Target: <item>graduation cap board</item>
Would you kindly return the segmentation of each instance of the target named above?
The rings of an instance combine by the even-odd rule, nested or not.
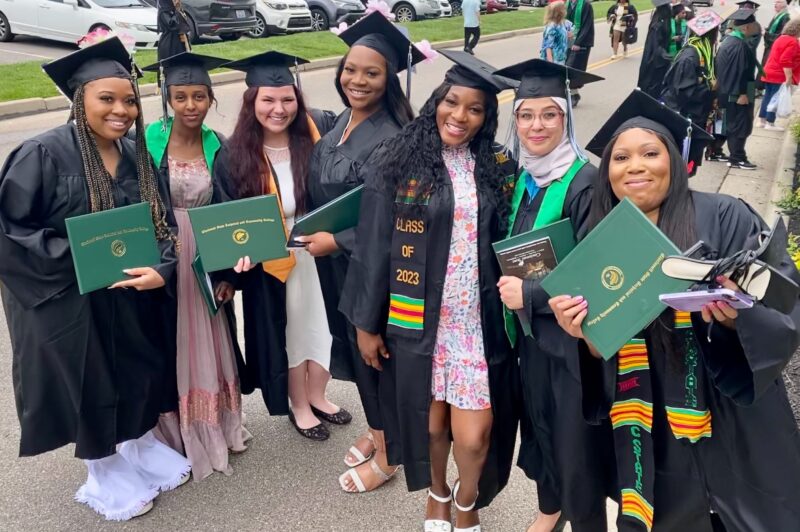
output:
[[[590,83],[603,80],[602,77],[563,65],[538,59],[532,59],[503,68],[494,72],[495,77],[509,78],[519,83],[516,92],[516,99],[521,99],[547,97],[554,97],[567,98],[567,82],[581,86]]]
[[[741,7],[739,8],[756,10],[760,8],[760,4],[756,2],[749,0],[743,0],[735,3],[739,6]]]
[[[129,53],[119,38],[115,36],[90,46],[78,50],[64,57],[55,60],[42,66],[45,73],[52,79],[59,89],[72,102],[76,90],[81,86],[91,81],[107,78],[114,78],[131,79],[142,74],[134,63]]]
[[[216,69],[229,62],[229,60],[215,57],[202,55],[189,52],[183,52],[142,68],[147,72],[163,72],[165,86],[182,85],[205,85],[210,87],[212,83],[209,75],[209,71]]]
[[[722,17],[714,11],[706,10],[687,22],[688,27],[696,36],[702,36],[718,27],[722,22]]]
[[[276,51],[270,51],[222,65],[227,68],[246,72],[245,82],[248,87],[281,87],[295,84],[295,78],[291,72],[290,67],[308,63],[306,59]]]
[[[706,131],[678,113],[674,111],[637,88],[624,101],[587,145],[587,150],[600,158],[611,140],[624,131],[634,128],[639,128],[651,130],[673,141],[678,148],[682,150],[684,158],[688,162],[689,142],[707,142],[714,139]]]
[[[374,50],[381,54],[387,61],[393,65],[398,73],[418,63],[427,57],[414,46],[407,35],[407,30],[403,27],[394,25],[384,17],[381,13],[376,11],[371,13],[337,35],[350,47],[357,46],[365,46]]]
[[[671,0],[652,0],[653,5],[657,8],[663,6],[671,4]]]
[[[445,73],[445,82],[454,85],[482,90],[494,94],[510,88],[514,88],[515,84],[510,80],[494,75],[496,68],[472,55],[462,51],[440,50],[440,53],[456,64]]]
[[[732,21],[735,26],[738,26],[754,22],[755,20],[755,11],[751,9],[740,8],[729,16],[726,20],[728,21]]]

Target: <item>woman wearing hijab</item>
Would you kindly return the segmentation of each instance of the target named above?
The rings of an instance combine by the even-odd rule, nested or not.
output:
[[[614,495],[613,454],[610,424],[591,426],[582,420],[580,397],[580,376],[577,365],[578,342],[559,328],[547,304],[548,297],[536,279],[503,276],[498,283],[500,297],[508,309],[518,311],[517,318],[508,314],[507,331],[516,341],[519,358],[525,409],[519,465],[537,484],[539,515],[529,532],[549,532],[568,519],[574,532],[606,530],[606,497]],[[568,218],[576,231],[582,227],[588,214],[592,187],[598,171],[578,148],[574,138],[574,126],[567,85],[575,81],[584,84],[602,80],[591,74],[534,59],[499,70],[496,75],[519,80],[514,106],[515,142],[519,147],[520,172],[511,205],[508,236],[514,236]],[[532,334],[526,335],[518,326],[517,319],[526,321]]]
[[[225,200],[214,170],[216,161],[224,150],[222,136],[205,125],[203,121],[215,100],[208,72],[229,61],[222,59],[185,52],[145,68],[162,74],[162,98],[173,111],[174,117],[165,116],[148,126],[146,133],[147,147],[162,181],[168,184],[171,202],[181,238],[176,275],[176,299],[170,307],[169,331],[174,339],[176,370],[171,377],[177,388],[177,415],[163,415],[159,427],[162,436],[174,448],[185,453],[191,464],[194,478],[200,480],[218,471],[230,476],[229,452],[243,452],[246,448],[244,443],[250,436],[242,424],[241,395],[237,365],[241,360],[236,335],[232,304],[228,306],[233,291],[229,283],[216,285],[216,296],[220,309],[214,314],[210,313],[192,267],[197,248],[187,210]]]
[[[333,127],[316,145],[311,160],[308,187],[309,208],[313,209],[325,204],[365,182],[365,169],[376,147],[400,131],[413,117],[413,112],[396,75],[426,58],[397,27],[390,23],[379,12],[375,11],[338,35],[351,48],[339,63],[334,84],[347,109],[337,118]],[[339,302],[355,240],[355,229],[349,229],[336,234],[321,232],[302,237],[309,253],[316,258],[333,344],[330,371],[335,378],[355,381],[370,431],[353,443],[344,460],[349,469],[340,478],[340,485],[345,491],[353,493],[373,490],[387,482],[396,471],[387,460],[383,435],[384,424],[378,399],[378,372],[364,365],[358,352],[354,330],[338,310]]]
[[[135,79],[137,70],[121,41],[116,36],[45,65],[44,70],[73,104],[71,121],[24,142],[10,154],[0,174],[0,275],[3,303],[13,349],[13,380],[21,429],[20,456],[34,456],[74,442],[76,457],[85,460],[89,477],[74,497],[110,520],[126,520],[149,511],[157,494],[181,485],[190,478],[190,466],[182,456],[156,440],[151,430],[156,424],[161,406],[164,363],[168,353],[159,315],[152,310],[165,303],[166,295],[161,288],[169,281],[175,268],[175,240],[167,191],[152,170],[145,147],[141,108]],[[65,226],[65,219],[142,202],[149,204],[162,261],[127,270],[128,279],[84,295],[79,293]],[[125,135],[135,123],[137,134],[135,143]]]
[[[713,302],[692,313],[667,310],[609,360],[603,362],[591,344],[584,339],[581,324],[593,302],[576,296],[555,296],[549,303],[561,327],[579,341],[584,410],[588,421],[612,420],[621,498],[618,530],[691,531],[710,532],[712,510],[728,531],[796,529],[800,513],[800,440],[781,374],[799,343],[800,308],[795,290],[780,306],[769,296],[749,308],[738,311],[724,302]],[[772,269],[772,275],[790,284],[800,277],[786,250],[786,231],[781,224],[761,252],[766,225],[747,203],[729,196],[691,191],[681,148],[687,133],[687,120],[637,90],[622,105],[589,144],[589,151],[602,155],[600,177],[594,189],[586,231],[590,231],[624,198],[628,198],[680,249],[687,250],[702,241],[695,258],[710,260],[704,267],[710,288],[722,287],[741,292],[734,280],[757,266],[751,259],[762,256]],[[707,142],[711,137],[694,125],[691,142]]]
[[[420,116],[383,148],[369,176],[381,176],[366,183],[355,247],[340,308],[357,329],[358,345],[365,362],[381,373],[380,388],[390,463],[403,464],[409,490],[429,489],[425,531],[451,531],[451,504],[456,506],[455,531],[480,532],[477,507],[486,506],[505,485],[509,477],[518,419],[517,395],[517,365],[502,327],[502,306],[495,286],[500,272],[490,244],[503,236],[513,162],[493,148],[498,116],[497,93],[509,86],[489,74],[494,68],[463,52],[440,52],[456,62],[420,111]],[[447,481],[447,465],[452,441],[460,481],[451,489]]]

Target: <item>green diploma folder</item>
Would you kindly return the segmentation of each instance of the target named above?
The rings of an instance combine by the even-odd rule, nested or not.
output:
[[[661,263],[668,256],[682,253],[629,199],[624,199],[575,248],[540,284],[552,296],[564,295],[583,296],[588,303],[588,313],[583,322],[582,330],[587,340],[592,343],[605,359],[611,359],[622,346],[651,323],[667,307],[659,301],[659,294],[685,291],[693,283],[668,277],[661,271]]]
[[[214,294],[213,284],[208,274],[203,267],[202,261],[199,255],[196,255],[192,263],[192,268],[203,298],[211,316],[215,316],[219,310],[219,305]]]
[[[364,185],[360,185],[326,204],[296,219],[288,240],[287,247],[304,247],[303,243],[295,241],[297,236],[309,235],[322,231],[334,234],[355,227],[358,223],[359,219],[361,198]]]
[[[573,228],[569,219],[564,219],[537,229],[534,229],[492,244],[502,272],[506,276],[514,276],[524,280],[529,279],[541,280],[555,268],[572,250],[576,244]],[[522,329],[524,334],[528,336],[532,334],[526,313],[522,309],[517,311]]]
[[[239,259],[247,255],[253,263],[288,257],[286,246],[286,235],[279,205],[275,195],[265,195],[190,209],[188,211],[199,255],[206,272],[210,272],[233,268]]]
[[[80,294],[85,294],[129,278],[123,271],[125,269],[157,265],[161,260],[151,216],[149,202],[136,204],[69,218],[65,222]]]

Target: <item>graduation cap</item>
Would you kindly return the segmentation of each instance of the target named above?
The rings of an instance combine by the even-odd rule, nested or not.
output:
[[[245,82],[248,87],[281,87],[295,84],[295,78],[291,72],[290,67],[308,63],[306,59],[276,51],[270,51],[225,64],[224,67],[246,72]]]
[[[496,68],[472,55],[462,51],[440,50],[440,53],[455,63],[445,74],[445,82],[454,85],[482,90],[494,94],[510,88],[514,88],[515,84],[512,80],[495,76]]]
[[[657,100],[637,88],[631,93],[589,142],[587,146],[588,151],[600,157],[611,140],[626,130],[634,128],[641,128],[651,130],[673,141],[678,148],[682,150],[683,159],[688,163],[690,142],[709,142],[714,138],[702,128]]]
[[[671,4],[671,0],[652,0],[653,5],[657,8],[662,6],[669,5]]]
[[[735,26],[739,26],[754,22],[755,20],[755,11],[751,9],[740,8],[732,14],[725,20],[732,21]]]
[[[695,35],[702,36],[718,27],[722,22],[721,16],[715,12],[710,10],[706,10],[687,22],[687,26]]]
[[[183,52],[142,68],[146,72],[156,72],[164,76],[164,86],[183,85],[205,85],[210,87],[212,85],[209,72],[229,62],[229,60],[215,57],[202,55],[189,52]]]
[[[760,4],[756,2],[749,0],[741,0],[741,1],[734,3],[739,6],[741,7],[739,8],[746,9],[751,9],[756,10],[760,8]]]
[[[551,97],[567,98],[567,82],[581,86],[590,83],[603,80],[602,77],[563,65],[538,59],[531,59],[504,68],[496,71],[494,75],[514,80],[519,82],[516,93],[516,99]]]
[[[130,79],[140,76],[141,72],[135,65],[129,53],[119,38],[115,36],[90,46],[78,50],[64,57],[55,60],[42,66],[45,73],[54,81],[58,88],[68,99],[72,101],[76,90],[81,86],[89,82],[106,78],[115,78]]]
[[[683,4],[679,3],[671,6],[673,16],[677,16],[677,15],[686,11],[688,11],[686,7]]]
[[[426,59],[425,55],[413,45],[407,34],[407,29],[389,22],[380,12],[376,11],[371,13],[337,35],[350,47],[358,45],[370,48],[381,54],[387,61],[393,65],[398,73]]]

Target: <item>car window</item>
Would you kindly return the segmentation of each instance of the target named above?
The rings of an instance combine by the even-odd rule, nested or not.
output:
[[[144,4],[138,0],[93,0],[94,3],[101,7],[108,8],[138,7],[142,7]]]

